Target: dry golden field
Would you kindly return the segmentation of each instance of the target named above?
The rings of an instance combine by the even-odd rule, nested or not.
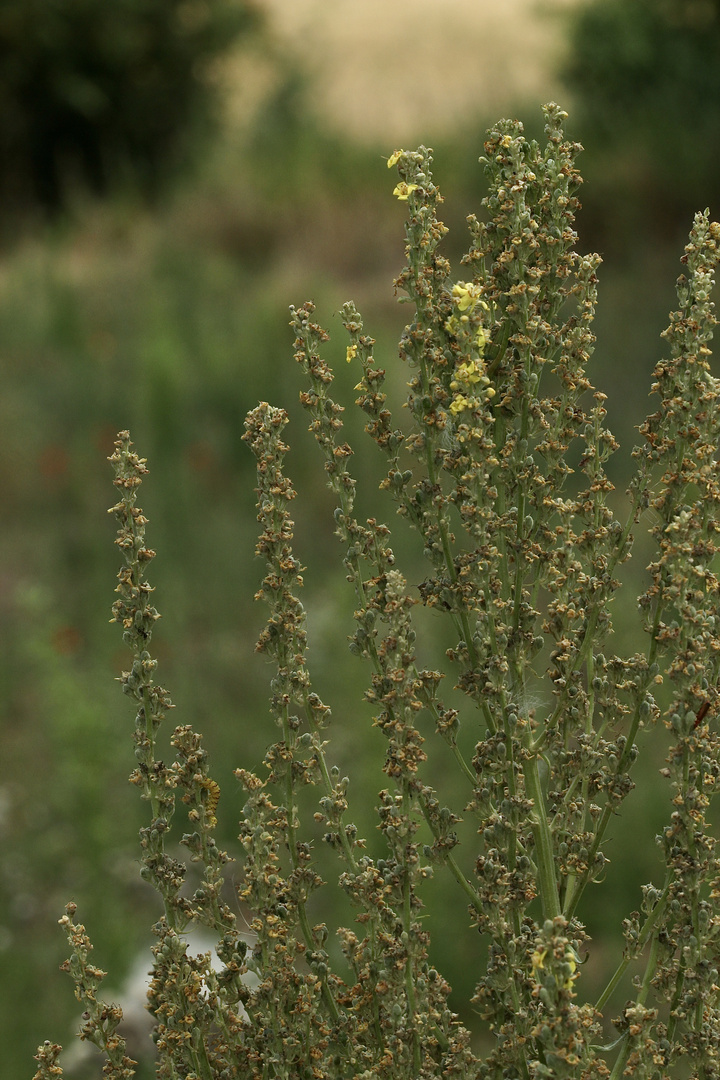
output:
[[[559,22],[564,8],[579,0],[260,0],[260,6],[266,11],[278,52],[310,76],[311,102],[318,114],[354,137],[368,142],[431,138],[462,127],[463,120],[476,116],[500,116],[518,106],[558,98],[565,102],[567,95],[554,76],[563,37]],[[234,95],[236,119],[247,114],[248,97],[261,95],[271,77],[267,69],[242,65]]]

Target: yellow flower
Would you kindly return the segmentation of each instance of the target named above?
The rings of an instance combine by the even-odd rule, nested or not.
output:
[[[419,185],[415,184],[409,184],[403,181],[401,181],[395,188],[393,191],[393,195],[397,196],[400,201],[406,201],[412,192],[418,189]]]
[[[471,403],[468,398],[461,394],[457,394],[449,407],[451,413],[456,416],[461,412],[465,411],[471,407]]]
[[[576,973],[577,965],[574,953],[572,951],[568,951],[565,955],[564,960],[570,970],[570,974],[566,981],[563,985],[564,989],[571,989],[575,977],[576,979]]]
[[[569,948],[565,953],[563,960],[564,964],[569,968],[570,973],[563,982],[559,982],[555,976],[557,984],[561,989],[571,990],[574,980],[577,976],[577,961],[576,956],[573,950]],[[539,974],[545,967],[545,962],[550,951],[546,948],[536,950],[531,956],[532,966],[532,973],[535,978],[538,978]]]
[[[545,960],[547,956],[547,949],[540,950],[537,950],[533,953],[531,958],[532,962],[532,971],[535,976],[539,970],[543,969]]]
[[[464,283],[458,282],[453,286],[452,295],[456,298],[459,311],[465,311],[472,308],[475,302],[471,296],[470,287]]]
[[[456,371],[456,377],[460,382],[471,386],[481,381],[483,377],[484,373],[483,367],[476,361],[472,361],[461,364]]]
[[[476,344],[479,352],[482,356],[487,342],[487,335],[483,327],[479,327],[476,333]]]
[[[473,311],[478,303],[487,311],[489,306],[482,300],[482,287],[478,284],[462,282],[457,282],[453,287],[452,294],[457,303],[458,310],[463,311]]]
[[[402,150],[396,150],[389,158],[387,162],[387,167],[390,168],[397,164],[400,158],[404,153],[406,151]]]
[[[352,344],[347,347],[346,356],[346,360],[348,364],[354,359],[357,354],[358,347],[357,344]]]

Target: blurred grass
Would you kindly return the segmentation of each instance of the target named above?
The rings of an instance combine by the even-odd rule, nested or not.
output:
[[[392,278],[402,265],[402,209],[393,198],[383,157],[394,148],[348,145],[296,114],[291,92],[262,117],[250,144],[220,148],[198,184],[152,215],[128,201],[84,208],[75,224],[46,229],[5,255],[0,264],[0,351],[4,387],[0,402],[0,471],[5,510],[0,538],[1,691],[4,766],[0,823],[4,853],[0,873],[0,964],[12,998],[0,1017],[7,1075],[28,1075],[34,1047],[45,1037],[68,1043],[77,1017],[69,980],[57,970],[66,952],[55,921],[72,898],[96,945],[96,962],[113,973],[108,985],[118,988],[160,911],[137,876],[137,830],[145,815],[126,779],[132,767],[132,712],[113,680],[126,660],[116,628],[107,625],[117,564],[107,507],[114,501],[107,462],[116,430],[127,427],[152,470],[139,500],[150,518],[149,541],[159,553],[150,573],[162,619],[153,643],[160,662],[159,677],[179,707],[167,724],[190,723],[203,733],[220,790],[220,841],[232,850],[243,799],[231,769],[259,765],[267,742],[267,668],[252,652],[264,613],[251,602],[262,569],[253,560],[255,529],[252,462],[241,441],[245,412],[263,398],[291,412],[289,472],[298,490],[296,550],[305,564],[311,674],[318,692],[334,709],[333,757],[350,776],[353,805],[370,801],[382,785],[383,743],[361,701],[367,673],[344,647],[353,620],[321,466],[297,400],[301,382],[292,360],[287,304],[315,298],[319,320],[332,332],[338,398],[351,407],[357,373],[346,365],[337,308],[350,296],[357,300],[399,403],[405,376],[394,360],[404,313],[392,297]],[[624,444],[615,466],[620,488],[627,476],[634,428],[646,413],[649,376],[659,351],[682,246],[674,233],[660,249],[644,236],[613,237],[611,207],[601,221],[590,215],[590,235],[609,243],[601,278],[597,350],[590,377],[609,397],[610,423]],[[463,215],[480,207],[483,122],[478,120],[459,142],[436,147],[436,178],[448,198],[449,251],[455,258],[465,246]],[[617,856],[587,921],[601,939],[638,903],[637,886],[652,877],[656,852],[632,846],[637,828],[616,833]],[[474,982],[462,904],[453,888],[440,880],[433,884],[440,913],[429,920],[437,959],[462,998]],[[360,511],[389,519],[407,574],[424,577],[408,532],[376,490],[383,464],[362,438],[363,418],[348,408],[347,437],[358,453]],[[667,813],[654,783],[664,740],[659,731],[645,765],[646,786],[631,797],[631,806],[653,833]],[[633,598],[618,605],[618,635],[635,644]],[[437,648],[432,615],[421,612],[421,649]],[[631,565],[631,592],[638,593],[643,560]],[[356,822],[373,841],[373,812]],[[448,780],[440,747],[434,783]]]

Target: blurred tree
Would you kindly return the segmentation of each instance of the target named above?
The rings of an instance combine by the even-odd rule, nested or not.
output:
[[[152,198],[180,166],[189,162],[202,143],[197,136],[211,130],[217,117],[218,89],[212,78],[212,63],[239,38],[257,24],[257,12],[248,0],[3,0],[0,4],[0,193],[5,217],[14,215],[18,207],[42,207],[53,214],[63,208],[77,183],[99,195],[125,184]]]
[[[604,159],[624,187],[660,205],[665,214],[706,205],[720,196],[720,177],[717,171],[717,148],[720,143],[720,0],[590,0],[569,9],[569,47],[563,75],[577,102],[574,118],[587,146],[602,150]],[[585,160],[588,178],[596,171],[602,175],[603,165]]]

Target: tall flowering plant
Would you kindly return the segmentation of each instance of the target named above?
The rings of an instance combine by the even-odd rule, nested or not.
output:
[[[134,781],[152,809],[142,836],[143,873],[163,898],[149,997],[161,1078],[287,1077],[462,1078],[720,1077],[720,866],[709,811],[720,782],[720,747],[716,718],[720,672],[718,382],[708,367],[715,319],[709,295],[720,250],[720,226],[698,213],[685,251],[677,301],[652,386],[657,408],[641,426],[635,473],[620,515],[605,466],[617,444],[605,424],[605,396],[588,381],[599,257],[576,251],[577,145],[565,140],[561,109],[548,105],[544,146],[527,140],[519,123],[501,122],[487,136],[485,217],[469,219],[471,242],[458,279],[438,248],[445,233],[428,149],[395,152],[387,163],[400,173],[394,195],[407,205],[407,263],[394,284],[412,311],[398,350],[409,375],[406,423],[393,420],[373,344],[353,303],[342,307],[348,362],[358,367],[357,404],[367,416],[366,431],[388,461],[382,487],[414,530],[428,566],[425,581],[411,588],[397,563],[387,523],[356,517],[351,458],[323,349],[327,338],[308,304],[292,311],[296,358],[308,381],[302,397],[336,503],[334,525],[356,609],[349,647],[368,668],[366,699],[385,741],[385,785],[375,801],[383,854],[372,856],[352,817],[362,798],[333,761],[331,711],[314,690],[307,661],[307,630],[290,510],[295,493],[284,469],[286,413],[263,402],[247,416],[245,438],[257,461],[259,544],[268,619],[257,646],[274,664],[270,710],[277,734],[259,771],[235,771],[248,796],[240,829],[241,903],[249,913],[252,942],[247,944],[221,886],[226,855],[213,840],[220,791],[197,733],[177,727],[172,764],[158,760],[155,740],[170,698],[155,682],[150,640],[156,617],[144,571],[151,557],[135,495],[147,468],[122,432],[114,453],[123,566],[113,613],[134,656],[122,686],[136,704]],[[667,822],[660,838],[665,868],[621,926],[613,974],[595,1001],[582,986],[592,963],[582,918],[586,891],[611,871],[605,851],[609,823],[624,807],[644,737],[661,720],[672,739],[665,767]],[[449,986],[430,954],[422,916],[429,878],[440,873],[455,883],[456,919],[476,927],[474,1008],[479,1032],[468,1031],[448,1005]],[[62,921],[74,952],[67,964],[86,1009],[82,1035],[104,1049],[111,1078],[134,1075],[117,1030],[118,1011],[96,998],[102,973],[88,962],[89,941],[71,906]],[[640,606],[647,647],[627,657],[613,652],[611,605],[640,520],[649,520],[655,551]],[[420,604],[446,621],[454,642],[436,669],[421,666],[413,617]],[[194,893],[185,883],[185,867],[166,849],[179,793],[190,825],[180,838],[205,873]],[[355,911],[351,926],[316,922],[317,894],[343,892]],[[199,922],[216,933],[219,964],[190,955],[183,934]],[[450,791],[434,790],[428,768],[443,743],[457,769]],[[313,858],[316,842],[336,853],[338,873],[324,882]],[[36,1080],[60,1075],[57,1046],[44,1044]],[[626,971],[634,975],[630,1000],[615,1000]],[[460,819],[473,824],[474,843],[460,843]],[[304,817],[308,787],[315,797],[309,821]]]

